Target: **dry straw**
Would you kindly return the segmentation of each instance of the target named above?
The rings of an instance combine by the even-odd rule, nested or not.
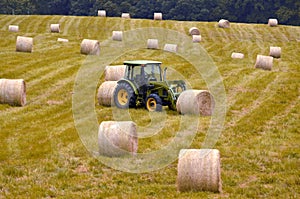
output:
[[[178,166],[177,187],[178,191],[182,192],[193,191],[205,191],[218,192],[222,192],[222,188],[220,158],[220,152],[215,149],[182,149],[179,155]]]
[[[101,17],[106,17],[106,11],[104,10],[98,10],[98,16]]]
[[[162,20],[163,19],[162,14],[163,13],[154,13],[154,20]]]
[[[222,19],[221,19],[218,24],[218,27],[223,28],[230,28],[230,22],[228,20]]]
[[[122,13],[121,17],[126,19],[130,19],[131,18],[129,13]]]
[[[202,36],[200,35],[193,35],[193,43],[198,43],[202,41]]]
[[[69,40],[68,39],[58,38],[57,41],[60,42],[69,42]]]
[[[51,32],[54,33],[59,33],[60,31],[60,24],[51,24],[50,27]]]
[[[231,58],[234,59],[244,59],[244,54],[242,53],[238,53],[234,52],[231,54]]]
[[[157,39],[148,39],[147,44],[147,48],[150,49],[158,49],[159,48],[159,44],[157,43],[159,43]]]
[[[19,26],[15,25],[9,25],[9,32],[18,32],[19,30]]]
[[[33,38],[27,37],[18,36],[17,38],[16,45],[16,51],[19,52],[27,52],[31,53],[33,49]]]
[[[114,106],[113,96],[115,89],[117,85],[117,81],[106,81],[101,84],[98,90],[98,92],[97,96],[99,105],[108,106]]]
[[[182,92],[179,97],[177,101],[176,106],[178,113],[183,114],[194,114],[204,116],[208,116],[212,115],[215,106],[215,102],[212,95],[207,91],[205,90],[187,90],[183,92]]]
[[[24,80],[22,79],[11,80],[9,79],[0,79],[0,103],[3,104],[8,104],[14,106],[25,106],[26,102],[26,85]]]
[[[123,37],[123,32],[121,31],[113,31],[112,36],[112,40],[117,41],[122,41]]]
[[[164,51],[176,53],[178,50],[178,46],[175,44],[165,44],[164,49]]]
[[[99,55],[100,53],[100,45],[98,41],[96,40],[84,39],[81,44],[81,54],[92,55]]]
[[[189,34],[192,35],[200,35],[200,32],[198,28],[197,27],[193,27],[189,29]]]
[[[276,19],[269,19],[268,22],[268,26],[272,27],[276,27],[278,24],[278,20]]]
[[[271,45],[270,49],[270,53],[268,54],[274,58],[280,58],[281,56],[281,47],[272,47]]]
[[[124,77],[125,73],[126,67],[125,65],[117,65],[115,66],[106,66],[105,69],[105,81],[117,81]]]
[[[265,70],[272,70],[273,64],[273,57],[269,56],[257,55],[256,63],[255,64],[255,68],[259,68]]]
[[[113,121],[105,121],[100,124],[99,129],[98,136],[99,154],[103,156],[113,157],[117,157],[126,155],[127,154],[135,155],[137,152],[138,147],[137,126],[134,122],[130,121],[119,122]]]

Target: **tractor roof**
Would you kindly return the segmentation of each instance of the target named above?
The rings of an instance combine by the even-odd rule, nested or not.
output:
[[[130,61],[124,61],[124,64],[127,65],[138,65],[153,64],[159,64],[163,63],[158,61],[144,60],[134,60]]]

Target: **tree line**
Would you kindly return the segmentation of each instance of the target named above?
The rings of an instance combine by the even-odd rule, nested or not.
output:
[[[163,12],[163,19],[189,21],[218,21],[221,17],[233,22],[256,23],[266,23],[269,18],[277,18],[280,24],[296,25],[300,25],[300,1],[296,0],[50,0],[0,0],[0,14],[33,15],[31,14],[46,15],[66,15],[89,16],[96,16],[98,10],[106,10],[107,16],[116,17],[120,17],[122,12],[129,12],[132,18],[140,18],[153,19],[153,12]]]

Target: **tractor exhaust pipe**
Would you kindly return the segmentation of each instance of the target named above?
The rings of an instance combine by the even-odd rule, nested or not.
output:
[[[163,79],[163,81],[166,81],[166,73],[168,68],[166,68],[168,67],[164,68]]]

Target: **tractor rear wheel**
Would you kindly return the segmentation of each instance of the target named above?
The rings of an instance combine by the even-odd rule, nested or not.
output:
[[[162,101],[160,97],[156,94],[151,94],[147,97],[146,102],[146,106],[147,110],[151,112],[158,111],[162,111]]]
[[[136,97],[133,88],[129,84],[125,82],[122,82],[118,84],[114,92],[114,100],[115,104],[118,108],[125,109],[131,107],[135,107],[136,105]]]

